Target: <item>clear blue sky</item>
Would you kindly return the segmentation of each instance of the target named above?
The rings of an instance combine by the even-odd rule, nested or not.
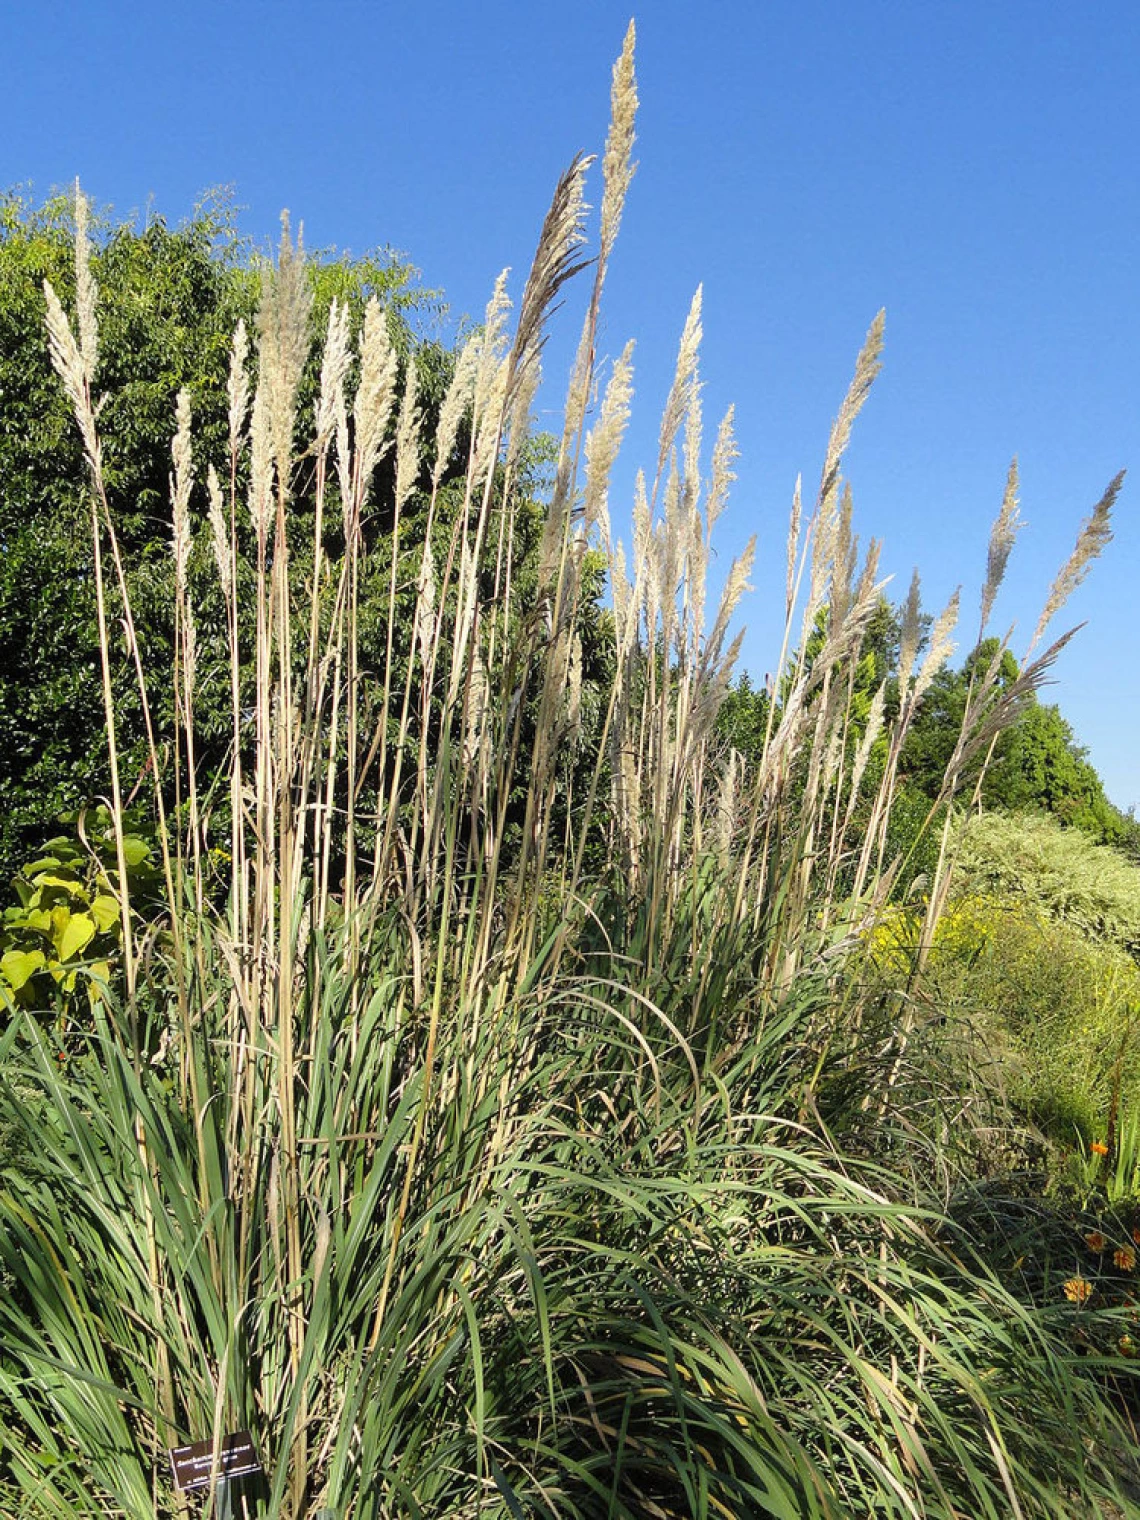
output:
[[[602,347],[613,353],[636,337],[637,406],[622,482],[649,457],[679,333],[695,285],[704,282],[708,426],[734,400],[743,459],[720,543],[725,562],[754,530],[761,540],[743,662],[759,678],[775,659],[786,511],[797,470],[810,486],[863,333],[880,305],[887,309],[886,369],[859,424],[848,465],[861,533],[880,537],[898,597],[917,564],[931,608],[963,583],[965,645],[972,641],[986,539],[1013,452],[1021,459],[1024,530],[997,616],[1018,623],[1017,653],[1084,516],[1118,468],[1133,466],[1117,511],[1116,540],[1068,609],[1067,620],[1090,622],[1060,661],[1051,690],[1121,806],[1140,805],[1140,134],[1140,9],[1135,0],[1049,5],[1040,0],[705,0],[647,0],[638,16],[639,164],[610,281]],[[268,243],[282,206],[304,220],[309,246],[401,248],[448,297],[453,315],[479,314],[500,267],[524,271],[554,179],[577,149],[599,150],[605,137],[610,69],[631,10],[628,1],[586,0],[562,8],[507,0],[407,4],[233,0],[147,7],[110,0],[6,6],[0,25],[0,180],[46,193],[78,176],[98,203],[180,219],[209,185],[233,185],[246,232]],[[571,342],[567,331],[551,343],[552,367]]]

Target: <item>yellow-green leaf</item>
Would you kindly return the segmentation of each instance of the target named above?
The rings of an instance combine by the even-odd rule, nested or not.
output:
[[[123,841],[123,851],[126,862],[129,867],[135,867],[141,864],[148,856],[150,847],[147,841],[137,836],[127,835]]]
[[[33,975],[45,966],[46,958],[42,950],[31,951],[9,950],[0,957],[0,971],[13,990],[19,991]]]
[[[41,873],[35,879],[36,888],[52,887],[65,890],[72,896],[84,896],[84,886],[76,878],[67,878],[57,874]]]
[[[46,856],[29,863],[21,868],[23,875],[32,880],[38,875],[58,870],[64,863],[56,856]]]
[[[60,961],[67,961],[82,951],[96,934],[96,926],[92,917],[86,913],[72,914],[58,942],[58,953]]]
[[[120,915],[119,904],[115,897],[105,894],[100,894],[95,897],[90,906],[90,912],[101,932],[105,932],[118,922]]]

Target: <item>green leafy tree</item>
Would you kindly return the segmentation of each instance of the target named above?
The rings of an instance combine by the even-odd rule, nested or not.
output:
[[[1085,749],[1077,743],[1071,727],[1056,706],[1032,702],[1010,732],[1002,756],[987,779],[986,795],[990,805],[1010,810],[1041,809],[1107,843],[1118,843],[1125,831],[1125,822],[1105,795],[1103,784]]]
[[[1029,697],[1016,721],[1000,736],[991,754],[977,756],[963,790],[974,784],[986,759],[980,799],[985,808],[1007,811],[1039,810],[1090,834],[1096,841],[1128,847],[1137,832],[1136,824],[1110,802],[1099,775],[1057,706]],[[964,710],[970,683],[978,667],[988,664],[998,644],[988,639],[956,670],[947,665],[937,673],[913,726],[903,753],[903,772],[908,785],[925,796],[936,797]],[[1008,650],[1003,655],[1001,681],[1007,688],[1018,676],[1018,665]]]

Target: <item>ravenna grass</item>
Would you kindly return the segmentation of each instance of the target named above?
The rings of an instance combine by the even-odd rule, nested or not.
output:
[[[179,761],[189,836],[163,829],[170,872],[168,933],[143,933],[124,897],[127,985],[67,1047],[65,1061],[30,1015],[15,1016],[4,1038],[0,1127],[42,1135],[35,1164],[9,1169],[0,1198],[0,1256],[18,1288],[0,1307],[5,1506],[19,1516],[187,1514],[193,1503],[170,1493],[164,1448],[249,1427],[267,1467],[259,1512],[279,1517],[497,1516],[1087,1516],[1110,1494],[1123,1427],[1098,1386],[1107,1363],[1075,1354],[1073,1313],[1023,1308],[982,1265],[965,1266],[939,1213],[906,1201],[909,1186],[830,1139],[813,1100],[829,1059],[818,1026],[846,946],[891,892],[884,842],[897,776],[885,765],[865,841],[847,829],[866,763],[853,727],[853,665],[878,594],[875,551],[858,567],[841,457],[880,360],[881,322],[873,324],[833,431],[815,511],[792,531],[784,673],[756,773],[745,779],[714,743],[714,719],[733,666],[728,624],[748,571],[743,559],[706,628],[709,539],[732,473],[731,422],[720,429],[709,483],[700,473],[699,297],[683,333],[653,486],[639,485],[631,565],[612,537],[605,496],[630,392],[627,349],[591,432],[598,302],[631,168],[633,28],[616,72],[601,239],[542,540],[521,573],[518,472],[548,310],[581,261],[583,159],[558,184],[512,341],[501,283],[442,408],[436,447],[452,450],[466,420],[466,475],[446,545],[432,545],[440,492],[411,395],[400,398],[378,304],[357,336],[354,396],[344,323],[331,313],[314,438],[298,446],[295,381],[310,340],[300,258],[287,239],[259,321],[257,390],[250,389],[244,332],[235,336],[229,457],[209,476],[210,534],[226,604],[233,717],[228,896],[220,912],[204,890],[211,779],[193,775],[194,607],[178,599]],[[79,278],[78,345],[55,303],[51,338],[85,438],[97,503],[95,546],[116,552],[94,407],[95,295]],[[614,678],[600,697],[583,792],[567,800],[566,757],[580,744],[589,557],[603,550],[611,574]],[[396,454],[387,532],[388,646],[380,669],[362,659],[359,596],[378,458]],[[864,1075],[883,1119],[910,1033],[904,1025]],[[292,490],[299,456],[317,482],[311,551],[298,549]],[[256,542],[253,607],[238,605],[235,537]],[[180,436],[179,543],[195,516],[183,421]],[[895,755],[919,694],[921,666],[884,741]],[[393,662],[395,628],[414,586],[415,613],[401,671]],[[428,525],[423,541],[407,542],[404,493],[417,493]],[[980,699],[959,749],[985,742],[995,715]],[[321,540],[325,508],[343,527],[343,550]],[[833,896],[845,872],[857,881],[854,904]]]

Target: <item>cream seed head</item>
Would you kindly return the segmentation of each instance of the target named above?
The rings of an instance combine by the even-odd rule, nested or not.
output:
[[[249,350],[249,339],[244,319],[239,319],[232,340],[227,388],[229,437],[231,455],[236,458],[243,442],[249,409],[251,389],[247,366]]]
[[[1090,516],[1081,526],[1074,549],[1054,581],[1029,647],[1033,649],[1042,637],[1049,623],[1084,579],[1092,563],[1112,539],[1111,513],[1123,484],[1125,472],[1121,470],[1109,484]]]
[[[984,635],[1018,533],[1022,525],[1019,515],[1018,486],[1018,464],[1015,456],[1010,464],[1001,508],[992,528],[988,547],[986,576],[982,592],[979,643]]]
[[[635,24],[631,19],[624,41],[622,51],[613,68],[611,95],[611,120],[603,158],[603,191],[600,242],[603,269],[618,234],[625,199],[637,166],[632,161],[632,150],[635,139],[635,121],[639,102],[634,68]]]
[[[185,595],[191,539],[189,515],[189,502],[193,479],[193,466],[191,436],[191,406],[189,393],[184,387],[178,394],[176,406],[176,432],[172,442],[173,475],[171,482],[171,493],[173,536],[173,550],[177,588],[181,594]]]

